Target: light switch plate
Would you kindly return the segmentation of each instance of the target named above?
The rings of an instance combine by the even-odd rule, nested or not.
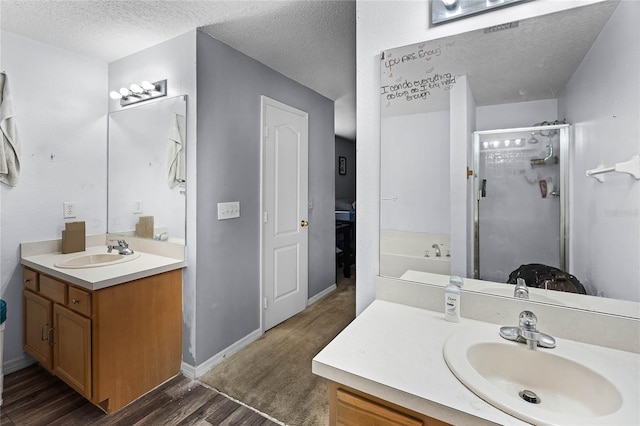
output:
[[[231,219],[240,217],[240,206],[239,202],[226,202],[217,204],[218,208],[218,220]]]

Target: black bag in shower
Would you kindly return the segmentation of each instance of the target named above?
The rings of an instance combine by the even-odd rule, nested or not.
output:
[[[519,267],[510,274],[507,283],[513,284],[517,284],[517,278],[523,278],[528,287],[543,288],[551,290],[561,291],[582,294],[586,294],[585,288],[576,277],[557,268],[541,264],[526,264]]]

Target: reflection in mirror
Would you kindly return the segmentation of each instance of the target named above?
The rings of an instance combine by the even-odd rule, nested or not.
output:
[[[567,239],[567,201],[570,196],[567,183],[568,171],[569,124],[525,128],[517,131],[510,129],[474,132],[473,138],[475,195],[474,204],[474,277],[489,281],[515,283],[519,276],[526,280],[529,286],[539,287],[559,284],[552,271],[567,269],[568,249],[564,243]],[[514,234],[527,244],[512,244]],[[527,259],[527,265],[538,265],[513,268],[521,264],[521,259]],[[578,281],[579,289],[572,287],[577,292],[583,293],[582,286]]]
[[[585,173],[603,163],[605,167],[626,161],[640,153],[640,99],[640,45],[640,3],[631,1],[606,1],[485,29],[388,50],[381,53],[381,129],[380,274],[433,284],[438,273],[466,276],[469,289],[512,297],[513,286],[504,286],[510,273],[524,265],[545,262],[554,267],[563,266],[547,259],[515,256],[523,246],[532,246],[545,255],[538,237],[550,230],[557,234],[549,253],[565,244],[568,255],[563,271],[576,277],[585,287],[587,295],[562,293],[550,282],[530,293],[538,296],[538,301],[640,317],[640,293],[640,181],[621,173],[609,173],[602,184]],[[483,188],[479,170],[469,170],[465,183],[458,176],[473,167],[473,132],[503,129],[528,128],[544,122],[557,123],[567,120],[570,143],[566,150],[567,185],[567,234],[563,239],[558,232],[558,221],[536,226],[507,204],[493,212],[508,223],[499,229],[506,232],[495,251],[510,255],[509,263],[487,272],[488,281],[474,280],[474,256],[488,254],[474,244],[473,205]],[[563,196],[550,162],[560,148],[558,137],[528,132],[527,141],[534,136],[528,154],[519,153],[515,165],[494,172],[513,175],[518,181],[517,197],[528,191],[549,207]],[[484,239],[491,240],[497,233],[490,230]],[[466,136],[455,138],[465,128]]]
[[[108,197],[108,232],[122,235],[139,237],[184,244],[186,228],[185,210],[186,206],[185,193],[186,177],[186,96],[179,96],[148,103],[109,113]]]

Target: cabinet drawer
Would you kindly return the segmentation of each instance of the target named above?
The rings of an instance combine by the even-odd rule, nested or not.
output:
[[[73,310],[83,315],[87,316],[91,316],[91,294],[88,292],[78,288],[69,285],[68,290],[68,307]]]
[[[23,271],[23,283],[24,287],[31,290],[35,292],[39,292],[38,279],[38,273],[30,269],[24,268]]]
[[[62,304],[66,304],[67,285],[64,283],[44,275],[40,275],[39,282],[39,293],[44,296],[54,301]]]
[[[363,424],[375,426],[424,426],[423,421],[385,406],[345,391],[341,389],[337,389],[337,425],[358,425]]]

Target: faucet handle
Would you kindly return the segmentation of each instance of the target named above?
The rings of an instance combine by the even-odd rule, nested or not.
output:
[[[524,299],[529,299],[529,290],[526,284],[526,281],[522,278],[517,278],[517,282],[514,289],[514,297]]]
[[[519,324],[524,330],[531,331],[536,331],[537,323],[537,317],[533,312],[525,310],[526,311],[521,312],[519,318]]]

